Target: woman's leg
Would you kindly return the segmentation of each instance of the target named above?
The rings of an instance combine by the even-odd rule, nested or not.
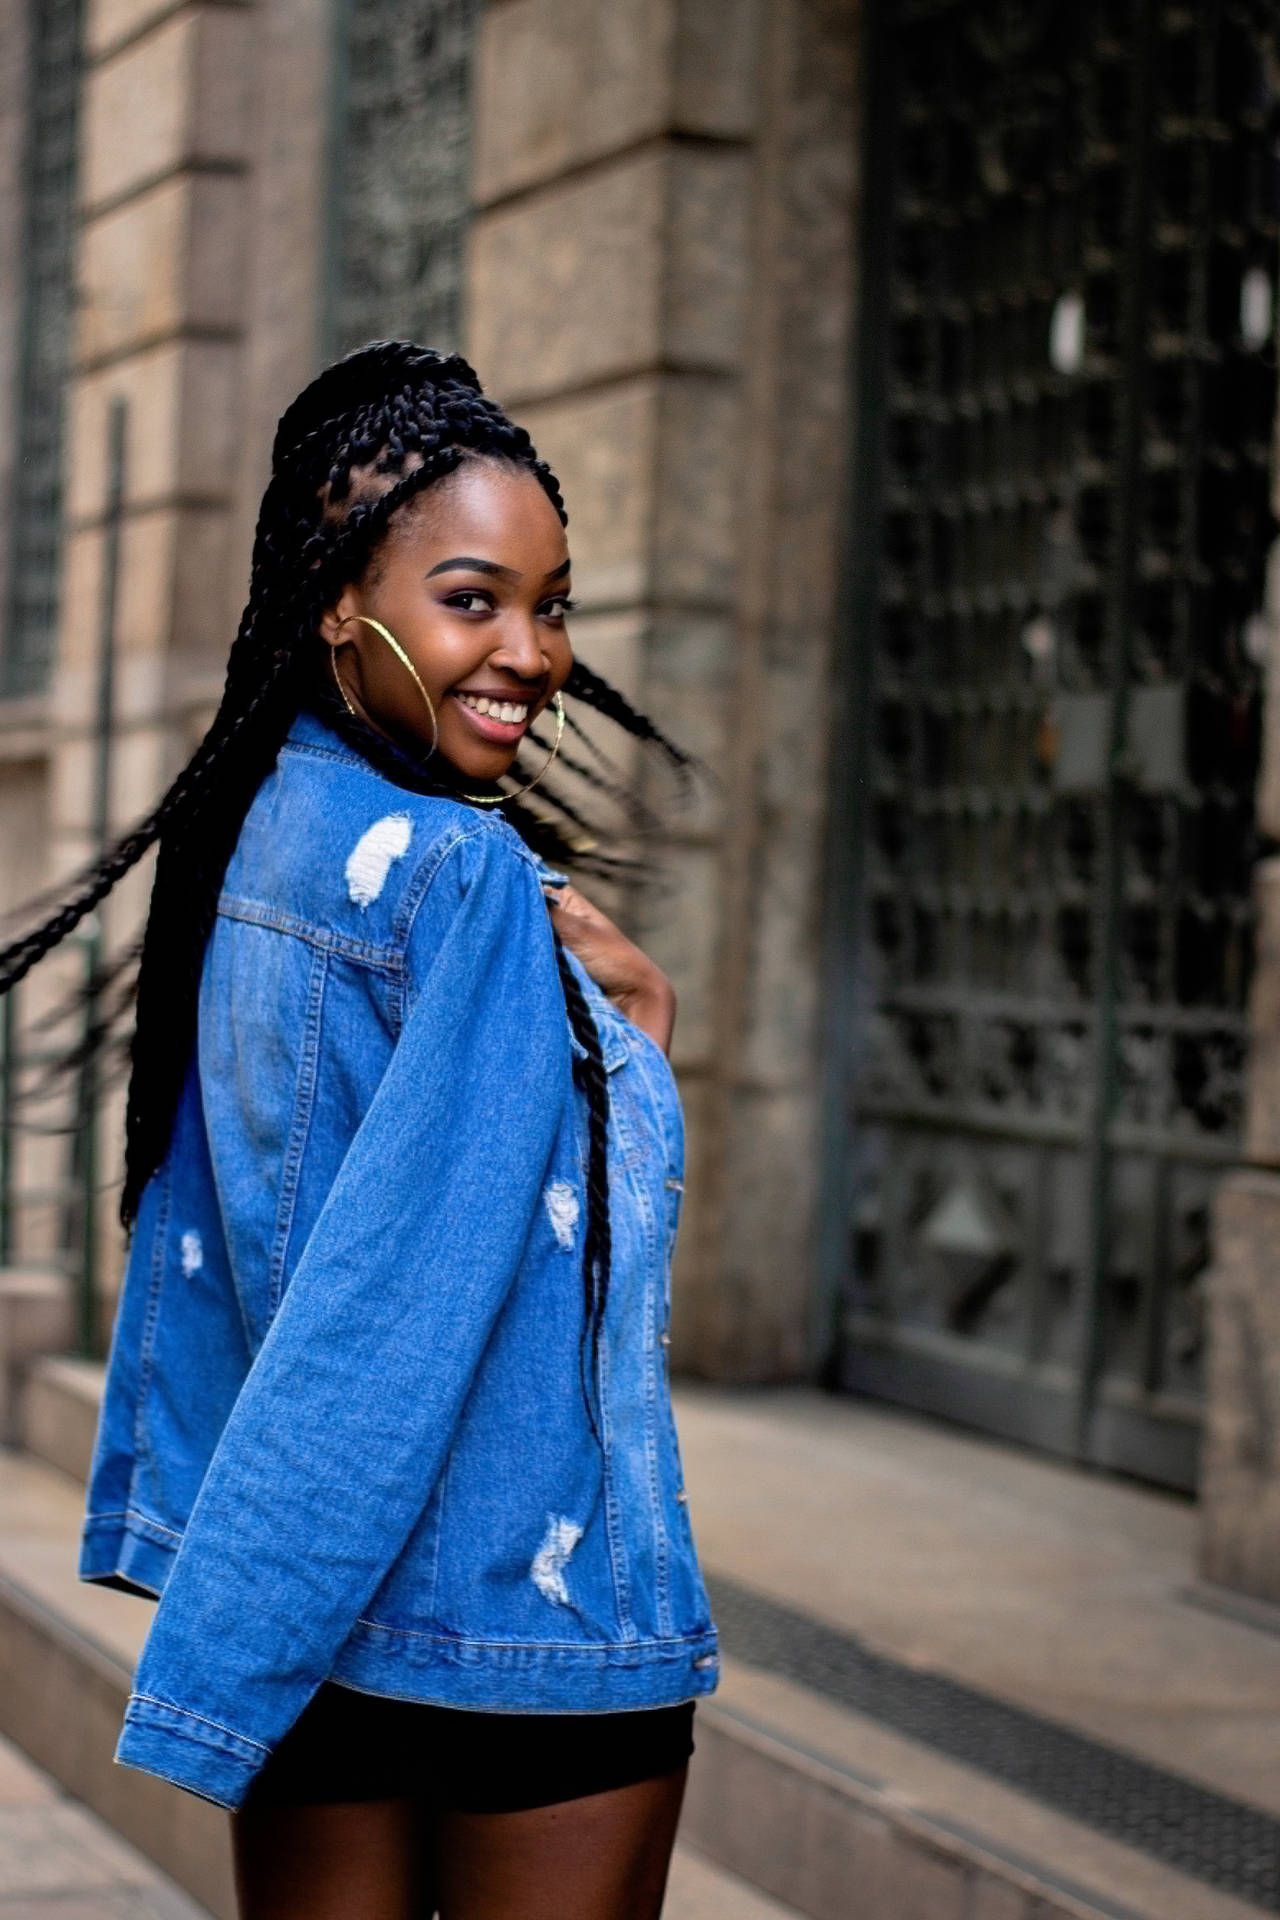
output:
[[[239,1920],[428,1920],[435,1905],[429,1891],[428,1815],[410,1799],[317,1805],[253,1805],[233,1815],[232,1830]]]
[[[437,1823],[436,1880],[441,1920],[659,1920],[687,1772],[684,1766],[676,1772],[628,1786],[526,1811],[496,1813],[442,1812]]]

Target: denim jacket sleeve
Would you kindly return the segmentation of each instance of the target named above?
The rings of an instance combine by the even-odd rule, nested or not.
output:
[[[116,1757],[229,1807],[240,1804],[253,1776],[311,1696],[422,1512],[441,1469],[474,1370],[518,1268],[571,1082],[568,1031],[548,917],[535,868],[503,824],[484,822],[451,846],[427,884],[409,936],[407,1011],[389,1065],[349,1150],[215,1450],[140,1661]]]

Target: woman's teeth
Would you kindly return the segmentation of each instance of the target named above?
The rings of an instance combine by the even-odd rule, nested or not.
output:
[[[500,701],[459,692],[456,696],[461,702],[479,713],[496,719],[502,722],[512,724],[524,721],[528,715],[528,706],[522,703]]]

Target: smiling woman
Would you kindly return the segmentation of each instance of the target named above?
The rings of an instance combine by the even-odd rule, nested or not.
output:
[[[323,619],[320,632],[333,649],[351,653],[346,673],[334,657],[338,687],[357,714],[406,744],[427,745],[475,783],[504,776],[532,723],[565,684],[573,662],[567,632],[569,558],[564,526],[542,486],[529,471],[474,455],[394,520],[373,576],[348,584]]]
[[[159,1597],[117,1757],[232,1809],[243,1920],[405,1920],[422,1915],[657,1920],[683,1787],[695,1700],[716,1685],[716,1642],[688,1520],[664,1363],[683,1147],[679,1102],[667,1057],[675,1000],[661,972],[546,860],[611,870],[599,826],[543,776],[567,725],[562,696],[575,695],[682,766],[681,752],[570,651],[567,523],[556,480],[460,360],[383,342],[326,371],[282,416],[222,706],[198,752],[150,816],[33,932],[0,955],[0,991],[22,977],[157,840],[159,856],[138,984],[123,1213],[133,1229],[90,1485],[81,1566],[85,1578]],[[593,743],[572,769],[615,801],[628,795]]]

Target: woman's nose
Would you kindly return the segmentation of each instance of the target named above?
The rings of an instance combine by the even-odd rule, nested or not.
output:
[[[518,613],[513,613],[503,632],[500,646],[490,657],[491,664],[496,667],[503,666],[522,677],[531,678],[538,677],[545,671],[546,663],[541,636],[533,617]]]

